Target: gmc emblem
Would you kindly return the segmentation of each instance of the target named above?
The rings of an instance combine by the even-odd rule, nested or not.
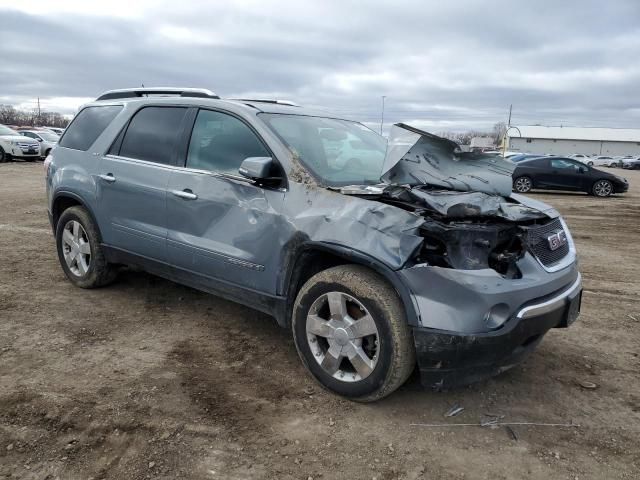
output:
[[[567,243],[567,239],[566,235],[564,231],[559,231],[554,234],[547,237],[548,246],[551,251],[555,251],[556,250]]]

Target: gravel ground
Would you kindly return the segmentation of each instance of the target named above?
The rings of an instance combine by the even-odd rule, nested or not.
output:
[[[632,186],[629,194],[601,200],[581,194],[533,194],[537,198],[552,204],[566,216],[578,246],[585,287],[582,318],[568,330],[552,330],[527,362],[498,377],[461,390],[444,393],[423,392],[415,378],[388,399],[362,406],[336,397],[319,388],[300,365],[289,331],[281,330],[269,316],[143,273],[125,272],[113,286],[88,292],[71,286],[59,267],[46,213],[41,164],[0,163],[0,477],[32,479],[165,479],[182,478],[205,479],[319,479],[509,478],[564,479],[640,478],[640,295],[637,288],[640,283],[640,171],[624,172]],[[411,423],[476,423],[486,414],[501,415],[505,422],[574,423],[580,427],[513,427],[513,434],[504,428],[458,427],[426,428]],[[442,415],[457,402],[465,411],[452,419]],[[579,385],[592,381],[594,390]]]

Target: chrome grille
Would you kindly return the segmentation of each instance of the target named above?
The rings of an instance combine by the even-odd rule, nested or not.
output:
[[[560,219],[556,218],[547,224],[529,227],[527,234],[527,243],[531,251],[544,266],[548,267],[553,265],[566,257],[570,249],[568,241],[556,250],[551,250],[547,239],[549,236],[564,230]]]

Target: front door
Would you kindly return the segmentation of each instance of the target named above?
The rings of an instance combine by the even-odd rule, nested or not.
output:
[[[214,279],[216,287],[225,284],[247,288],[265,293],[275,294],[279,261],[274,252],[279,252],[287,230],[279,214],[285,193],[278,188],[263,188],[250,183],[240,177],[238,169],[244,158],[273,156],[249,125],[227,113],[209,110],[199,110],[190,139],[185,168],[173,172],[169,182],[167,199],[168,233],[167,245],[169,262],[177,267],[200,275],[204,283]]]
[[[103,240],[108,245],[155,260],[166,262],[166,238],[167,234],[166,205],[167,187],[172,169],[175,168],[179,129],[185,116],[186,108],[176,107],[145,107],[136,113],[116,142],[101,160],[98,182],[99,218]]]
[[[584,174],[580,172],[582,166],[576,161],[570,159],[560,158],[550,158],[551,175],[549,179],[549,187],[555,189],[578,190],[582,190],[582,185],[584,178]]]

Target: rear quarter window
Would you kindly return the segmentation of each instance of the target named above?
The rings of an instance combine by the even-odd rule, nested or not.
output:
[[[88,150],[95,141],[122,109],[124,107],[117,105],[109,105],[107,106],[96,106],[88,107],[80,111],[65,131],[59,143],[61,147],[84,151]]]
[[[186,107],[157,107],[152,106],[142,108],[134,115],[125,131],[119,151],[120,156],[163,164],[171,165],[175,164],[175,153],[179,140],[181,125],[187,111]],[[109,152],[115,154],[114,150],[115,144]]]

